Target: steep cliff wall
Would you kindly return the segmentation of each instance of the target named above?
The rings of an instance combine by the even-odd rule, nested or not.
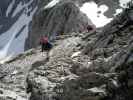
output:
[[[90,20],[89,20],[87,16],[80,11],[79,8],[74,2],[69,1],[67,2],[61,2],[55,6],[51,8],[45,8],[43,9],[34,17],[32,26],[32,30],[29,34],[29,36],[26,43],[26,48],[30,48],[38,46],[39,39],[41,35],[46,34],[50,37],[53,37],[57,35],[66,34],[73,32],[82,32],[86,30],[87,25],[91,25],[94,26]]]

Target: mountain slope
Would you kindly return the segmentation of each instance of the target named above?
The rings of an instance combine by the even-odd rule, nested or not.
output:
[[[69,38],[64,40],[58,45],[50,51],[50,60],[44,64],[39,65],[37,64],[34,65],[35,69],[31,70],[28,75],[27,80],[28,85],[27,92],[31,94],[30,100],[68,100],[129,100],[133,99],[133,93],[132,88],[133,90],[132,61],[133,63],[132,50],[133,46],[132,41],[133,37],[132,32],[133,31],[132,16],[133,16],[131,12],[133,11],[132,7],[127,9],[122,13],[116,17],[113,21],[103,28],[102,32],[87,33],[86,37],[83,35],[77,35],[77,37],[73,36]],[[85,46],[83,45],[89,43]]]
[[[0,41],[3,41],[0,44],[0,58],[2,61],[5,57],[20,54],[18,53],[24,52],[25,38],[27,38],[30,24],[32,20],[32,16],[33,16],[37,9],[37,7],[38,1],[34,0],[3,0],[5,1],[0,1],[0,10],[1,8],[0,14],[1,12],[0,19]],[[17,47],[16,45],[17,42]]]
[[[126,99],[133,100],[132,93],[133,84],[132,68],[132,64],[133,60],[132,55],[132,33],[133,29],[132,24],[132,8],[125,10],[122,14],[118,15],[113,21],[103,28],[101,32],[97,30],[96,32],[74,33],[63,35],[56,37],[56,41],[52,43],[55,45],[50,52],[50,59],[46,61],[46,55],[42,56],[41,51],[40,53],[40,48],[35,49],[19,56],[10,61],[3,65],[1,65],[1,73],[0,71],[1,80],[0,85],[2,89],[3,93],[1,97],[6,96],[8,100],[9,97],[14,99],[14,96],[9,95],[5,95],[4,89],[10,91],[17,93],[21,97],[25,96],[24,100],[28,99],[27,98],[28,93],[32,95],[29,95],[29,100],[89,100],[128,100]],[[24,84],[26,81],[27,85]]]
[[[72,21],[73,22],[78,24],[81,23],[77,23],[80,20],[83,24],[86,19],[92,19],[91,20],[94,24],[98,24],[94,21],[96,21],[104,24],[99,26],[103,26],[106,24],[115,16],[117,12],[121,12],[120,5],[124,5],[123,0],[119,0],[119,2],[115,0],[107,2],[106,0],[99,1],[99,0],[5,0],[0,2],[0,41],[2,41],[0,44],[0,60],[2,60],[9,56],[13,56],[25,51],[26,50],[32,47],[33,47],[38,44],[33,41],[32,40],[32,35],[35,36],[34,34],[38,34],[37,39],[39,37],[41,33],[45,33],[45,29],[47,29],[46,33],[50,32],[50,34],[54,34],[53,32],[61,31],[62,33],[62,30],[58,29],[60,23],[51,20],[55,20],[58,16],[61,21],[59,14],[58,15],[54,17],[49,17],[56,15],[54,12],[56,10],[49,10],[54,8],[57,8],[61,10],[59,10],[60,12],[58,13],[62,13],[61,9],[64,7],[60,7],[62,8],[60,9],[59,5],[68,3],[69,2],[73,3],[72,11],[76,11],[73,9],[78,9],[75,7],[79,7],[79,9],[84,8],[83,11],[74,15],[74,14],[71,15],[76,16],[77,22],[76,22]],[[65,21],[62,22],[65,24],[61,25],[61,26],[66,28],[68,31],[67,26],[71,25],[72,24]],[[48,25],[54,26],[52,27],[46,27],[48,23],[44,23],[44,25],[43,26],[40,22],[40,21],[44,22],[44,21],[48,22],[45,20],[49,20],[50,23]],[[87,4],[86,3],[90,4],[90,1],[93,1],[93,6],[91,3],[91,7],[87,10],[88,9]],[[40,25],[34,29],[35,24]],[[54,27],[56,23],[58,23],[58,27]],[[78,26],[75,31],[79,30],[80,27]],[[34,14],[35,18],[33,20],[32,18]],[[103,23],[102,21],[107,21],[107,23]],[[98,16],[97,17],[97,12],[102,12],[98,14]],[[91,10],[92,8],[94,11],[93,13]],[[130,0],[126,0],[127,3]],[[45,7],[46,11],[45,13],[44,9]],[[105,7],[106,11],[103,9]],[[43,14],[38,14],[39,12]],[[46,15],[48,17],[45,19]],[[40,24],[36,23],[38,21]],[[74,30],[75,28],[75,23],[74,25]],[[40,27],[42,31],[40,32]],[[81,13],[85,13],[85,15]],[[51,15],[47,15],[47,13],[49,14]],[[38,19],[36,18],[40,18],[40,20]],[[32,42],[33,42],[33,46],[32,46]],[[85,18],[86,15],[87,15],[87,17]],[[39,26],[42,25],[43,27]],[[52,18],[54,19],[49,19]],[[98,26],[100,25],[95,25]],[[64,31],[67,32],[66,30]]]
[[[91,25],[94,27],[94,26],[90,20],[88,19],[86,15],[81,12],[80,11],[78,7],[72,2],[68,1],[70,2],[65,2],[57,4],[55,7],[49,9],[45,9],[38,14],[40,15],[38,15],[33,19],[34,21],[32,28],[33,30],[29,33],[29,37],[26,43],[26,48],[30,48],[38,46],[38,42],[41,35],[46,34],[51,38],[51,39],[55,37],[54,36],[62,34],[68,34],[72,32],[81,32],[87,30],[86,26]]]

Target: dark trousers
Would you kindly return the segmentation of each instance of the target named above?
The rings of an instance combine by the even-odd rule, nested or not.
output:
[[[40,44],[42,45],[42,53],[44,51],[48,51],[52,48],[52,44],[48,43],[44,43]]]
[[[49,58],[49,52],[52,47],[52,44],[48,43],[44,43],[40,44],[42,45],[41,51],[43,52],[46,51],[46,56],[48,60]]]
[[[44,52],[45,48],[45,44],[43,42],[41,45],[41,52]]]

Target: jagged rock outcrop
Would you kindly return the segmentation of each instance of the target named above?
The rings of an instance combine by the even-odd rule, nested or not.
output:
[[[80,32],[84,31],[84,26],[85,28],[88,24],[93,26],[92,22],[86,17],[86,15],[81,12],[80,13],[79,7],[81,7],[84,3],[91,2],[95,2],[99,5],[97,6],[106,5],[107,5],[109,9],[103,14],[105,15],[109,18],[113,18],[116,13],[116,9],[120,9],[121,8],[119,3],[121,2],[119,1],[113,0],[109,1],[105,0],[99,1],[101,0],[60,0],[58,3],[58,0],[54,2],[57,2],[57,4],[51,7],[48,7],[47,4],[48,4],[53,0],[41,0],[40,3],[39,9],[35,15],[32,22],[32,27],[30,28],[29,35],[26,41],[25,46],[25,50],[26,50],[33,47],[37,47],[40,35],[43,34],[49,34],[50,37],[53,36],[65,33],[65,34],[73,32]],[[100,10],[99,12],[101,12]]]
[[[133,12],[132,14],[133,9],[131,4],[130,7],[126,9],[119,15],[109,24],[102,29],[102,32],[99,33],[97,39],[96,38],[93,42],[89,42],[87,46],[86,46],[84,50],[85,50],[84,53],[88,54],[91,58],[92,60],[103,59],[102,64],[104,66],[106,61],[106,67],[107,67],[109,72],[118,74],[118,81],[120,82],[120,86],[116,91],[118,92],[112,91],[110,91],[110,93],[114,93],[112,97],[109,98],[112,100],[122,100],[120,99],[127,100],[127,99],[131,100],[133,99],[132,94],[133,94],[132,90],[133,86],[132,82],[133,82],[132,78],[133,78],[131,74],[133,57],[132,56],[133,37],[132,33],[133,29],[133,23],[132,25],[133,19],[132,20]],[[118,97],[119,95],[119,99]]]
[[[133,50],[132,25],[132,12],[131,14],[132,8],[128,8],[121,14],[116,17],[116,19],[106,26],[105,26],[101,32],[97,32],[92,34],[88,33],[87,37],[84,37],[84,35],[79,35],[63,40],[60,44],[50,51],[50,60],[44,64],[38,66],[35,69],[31,70],[27,78],[28,87],[27,88],[27,92],[31,94],[30,100],[58,100],[128,100],[126,99],[133,100],[133,76],[132,72],[133,68],[132,67],[133,59],[132,54]],[[82,45],[84,48],[84,43],[88,43],[82,51]]]
[[[29,34],[29,36],[26,43],[26,48],[30,48],[38,46],[38,42],[41,35],[44,34],[48,34],[48,36],[52,38],[56,35],[67,34],[73,32],[82,32],[86,30],[87,25],[90,25],[95,26],[92,23],[85,14],[82,13],[79,8],[74,2],[70,1],[64,1],[57,4],[53,7],[48,9],[44,9],[37,13],[33,20],[32,29],[32,30]]]
[[[60,30],[59,28],[62,28],[63,25],[66,29],[65,28],[65,32],[67,32],[66,30],[71,31],[72,29],[69,30],[67,26],[66,28],[67,24],[69,27],[72,26],[75,28],[75,24],[73,25],[76,21],[73,20],[76,20],[77,20],[77,24],[81,24],[80,28],[82,25],[81,23],[85,21],[83,20],[82,22],[82,17],[84,20],[84,16],[85,15],[81,14],[78,15],[77,9],[86,3],[90,1],[93,1],[97,3],[99,5],[97,6],[103,5],[103,4],[108,6],[109,8],[109,10],[104,13],[108,16],[106,17],[113,17],[110,15],[114,15],[117,8],[119,8],[119,6],[117,2],[119,2],[119,0],[112,0],[110,1],[104,0],[60,0],[3,0],[5,1],[0,1],[0,26],[0,39],[2,42],[0,43],[0,47],[1,51],[7,48],[8,49],[5,53],[1,53],[1,54],[0,58],[3,59],[7,56],[16,55],[23,52],[31,47],[34,47],[37,43],[38,42],[34,43],[34,40],[32,41],[32,38],[37,37],[38,39],[39,35],[36,36],[35,34],[45,33],[45,30],[45,29],[49,29],[46,32],[53,33],[59,33],[56,31],[61,31],[61,33],[63,33],[62,30],[64,30],[64,29]],[[57,13],[57,16],[53,17],[55,15],[54,11],[58,13],[63,13],[64,12],[60,10],[64,8],[62,6],[70,1],[72,3],[77,6],[71,6],[72,11],[71,14],[74,18],[75,19],[68,17],[70,18],[69,22],[70,21],[72,20],[71,24],[65,21],[61,22],[61,26],[59,22],[58,25],[53,25],[60,21],[57,20],[63,20],[62,14],[61,14],[61,18]],[[47,9],[44,10],[43,8],[45,7],[47,8],[49,4],[51,4],[50,6],[55,4],[56,5],[54,7]],[[50,22],[48,27],[46,27],[46,25],[48,21]],[[75,16],[74,14],[72,15],[73,12],[77,12],[77,14]],[[32,15],[33,17],[35,13],[35,17],[32,21]],[[77,29],[75,30],[73,31],[77,32],[78,27],[76,25]],[[59,1],[60,2],[56,4],[54,3]],[[40,26],[41,25],[44,27],[40,28]],[[19,44],[18,45],[17,47],[15,43]],[[28,39],[26,43],[25,42],[28,37]],[[54,21],[52,23],[52,20],[56,20]],[[59,19],[55,18],[58,17],[59,17]],[[59,11],[56,9],[60,9]],[[30,43],[27,42],[31,41]],[[47,18],[45,16],[46,14]],[[18,41],[22,40],[21,41],[21,42]],[[69,8],[68,6],[67,9]],[[45,21],[46,23],[43,22]],[[33,37],[31,36],[34,35]],[[26,49],[23,48],[25,47]],[[60,8],[59,6],[60,4]],[[33,24],[33,28],[32,26]],[[10,43],[9,41],[10,39]]]
[[[49,54],[50,58],[48,61],[46,58],[45,51],[43,55],[40,51],[40,48],[35,49],[28,52],[20,55],[16,57],[0,67],[1,68],[0,73],[0,99],[4,99],[9,100],[11,99],[16,100],[22,100],[18,98],[24,97],[21,99],[28,100],[26,99],[33,100],[133,100],[133,76],[132,72],[133,70],[132,66],[133,62],[133,38],[132,31],[133,33],[132,14],[132,6],[131,8],[126,9],[123,13],[119,15],[109,24],[103,28],[101,32],[98,31],[89,33],[73,33],[60,36],[55,40],[54,45]],[[59,6],[63,6],[60,3]],[[29,98],[27,96],[29,93]],[[52,8],[48,10],[52,10]],[[9,94],[5,93],[8,92]],[[8,95],[10,94],[14,95]]]
[[[0,65],[0,100],[28,100],[28,96],[25,90],[26,90],[26,83],[25,83],[27,75],[29,71],[30,70],[33,63],[40,61],[45,59],[45,57],[43,57],[40,51],[41,50],[33,49],[32,49],[28,51],[13,58],[4,64]]]
[[[94,68],[90,66],[91,65],[89,64],[94,62],[90,62],[90,58],[80,52],[81,50],[81,46],[83,42],[80,36],[80,34],[78,37],[72,36],[74,37],[68,37],[68,39],[65,39],[54,48],[50,51],[50,57],[49,61],[41,61],[40,64],[33,64],[32,67],[34,67],[29,73],[27,77],[27,93],[31,93],[30,100],[69,100],[99,100],[104,99],[107,95],[106,89],[108,85],[108,87],[115,90],[117,86],[117,78],[116,80],[114,79],[116,75],[115,73],[101,73]],[[99,69],[101,69],[100,66]]]
[[[78,56],[77,53],[80,50],[79,45],[81,45],[82,42],[80,38],[78,37],[72,37],[62,41],[62,43],[61,43],[50,51],[50,57],[49,61],[44,64],[38,66],[38,64],[35,69],[31,70],[27,78],[27,92],[32,94],[31,95],[30,100],[69,100],[67,99],[72,100],[98,100],[102,98],[106,95],[104,88],[105,86],[102,84],[106,84],[108,81],[108,77],[106,77],[106,75],[93,72],[87,73],[90,71],[84,71],[88,69],[87,68],[83,66],[88,66],[88,63],[87,63],[89,59],[86,59],[83,63],[82,60],[79,58],[84,55],[78,53]],[[78,71],[77,71],[80,66],[83,70],[78,73]],[[76,51],[76,55],[75,53]],[[80,62],[81,60],[81,64]]]

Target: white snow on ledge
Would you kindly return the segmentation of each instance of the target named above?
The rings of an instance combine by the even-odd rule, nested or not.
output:
[[[0,59],[0,64],[4,64],[6,62],[11,60],[13,56],[14,55],[10,55],[4,58]]]
[[[61,1],[59,0],[53,0],[45,6],[44,9],[46,9],[50,8],[54,6]]]
[[[7,18],[12,9],[14,4],[15,4],[15,0],[12,0],[12,1],[8,7],[6,13]]]
[[[94,23],[92,24],[95,24],[97,28],[99,27],[103,27],[104,26],[113,20],[113,18],[108,18],[103,14],[108,10],[109,10],[107,5],[105,5],[105,4],[98,7],[98,6],[95,2],[91,1],[93,2],[89,2],[82,5],[84,6],[80,7],[80,10],[87,15],[89,19]],[[119,0],[120,6],[124,8],[126,8],[128,2],[132,0]],[[118,8],[120,9],[116,9],[116,13],[113,15],[115,16],[122,12],[122,8]],[[98,11],[100,11],[100,14],[98,14]]]
[[[97,27],[102,27],[111,21],[113,18],[108,18],[105,16],[104,15],[104,11],[105,13],[108,9],[109,8],[105,5],[101,5],[99,8],[98,5],[94,2],[87,2],[89,3],[85,3],[80,9],[83,13],[85,13],[88,17],[96,26]],[[98,13],[98,11],[102,11],[101,12],[98,17],[97,11]]]
[[[33,14],[36,12],[37,8],[36,6],[32,12],[31,12],[30,16],[27,16],[27,14],[23,13],[19,18],[12,26],[9,30],[3,33],[0,37],[0,40],[3,42],[0,44],[2,47],[2,49],[0,49],[0,63],[2,64],[9,60],[10,60],[11,57],[19,54],[23,52],[24,52],[25,39],[27,38],[28,34],[29,23],[31,22]],[[23,30],[19,36],[20,37],[15,38],[15,37],[19,32],[23,26],[25,26],[24,30]]]
[[[119,0],[120,6],[126,8],[127,5],[126,4],[132,0]]]
[[[95,87],[87,90],[90,91],[94,93],[102,93],[106,94],[104,90],[100,88]]]
[[[72,54],[71,58],[77,57],[80,53],[81,54],[80,50],[79,52],[76,52]]]

